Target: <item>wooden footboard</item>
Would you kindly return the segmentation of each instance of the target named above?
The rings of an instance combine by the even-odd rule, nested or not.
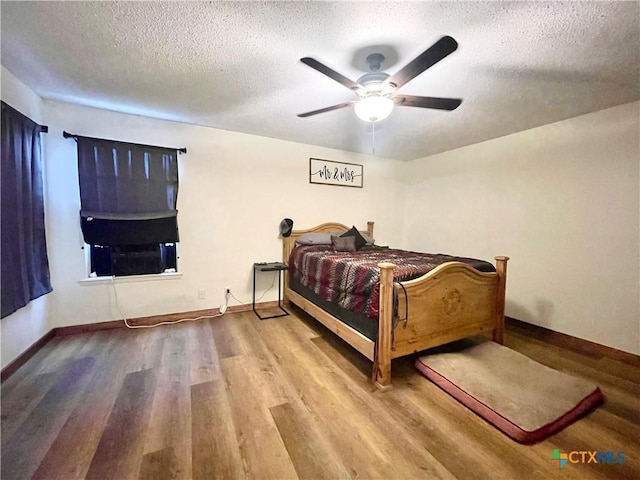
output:
[[[393,264],[381,263],[380,308],[380,320],[375,365],[375,381],[381,388],[391,383],[390,370],[390,360],[471,336],[491,332],[494,340],[502,344],[504,328],[504,311],[507,257],[496,257],[496,273],[482,273],[462,262],[451,262],[440,265],[426,275],[414,280],[393,284]],[[395,288],[398,298],[398,321],[393,329],[393,294]]]
[[[372,341],[289,288],[288,275],[285,271],[284,288],[284,303],[294,303],[322,323],[368,358],[373,360],[372,380],[381,390],[391,386],[391,360],[400,357],[471,336],[491,332],[494,342],[503,342],[506,277],[508,257],[500,256],[496,258],[496,273],[482,273],[462,262],[451,262],[443,264],[418,279],[393,283],[394,264],[380,263],[380,313],[377,342]],[[287,263],[298,237],[304,233],[345,231],[350,227],[337,223],[326,223],[310,229],[293,231],[291,236],[283,239],[283,261]],[[393,326],[393,299],[395,289],[398,299],[398,322]],[[374,222],[368,222],[366,233],[373,238]]]

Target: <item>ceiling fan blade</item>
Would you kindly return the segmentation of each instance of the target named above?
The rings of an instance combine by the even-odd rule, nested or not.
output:
[[[449,36],[444,36],[433,45],[385,81],[388,83],[393,83],[399,88],[456,50],[458,46],[456,40]]]
[[[360,88],[360,85],[341,74],[312,58],[308,57],[300,58],[300,61],[346,87],[353,90]]]
[[[299,114],[296,116],[303,118],[339,109],[347,107],[357,103],[357,101],[349,101],[351,102],[346,102],[328,107],[320,109]]]
[[[393,99],[398,106],[405,106],[427,108],[445,110],[449,111],[454,110],[462,103],[462,99],[443,98],[435,97],[428,97],[405,95],[396,95]]]

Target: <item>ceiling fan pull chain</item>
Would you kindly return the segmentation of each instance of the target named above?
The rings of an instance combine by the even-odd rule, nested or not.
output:
[[[371,123],[372,133],[372,155],[375,156],[375,124],[373,123]]]

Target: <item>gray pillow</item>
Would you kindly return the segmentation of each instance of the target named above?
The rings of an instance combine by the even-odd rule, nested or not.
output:
[[[331,237],[331,233],[323,233],[314,232],[310,233],[306,233],[302,235],[296,239],[296,244],[301,245],[332,245]]]
[[[356,252],[356,247],[355,243],[356,239],[352,236],[346,237],[342,237],[334,235],[331,235],[331,239],[334,250],[340,252]]]

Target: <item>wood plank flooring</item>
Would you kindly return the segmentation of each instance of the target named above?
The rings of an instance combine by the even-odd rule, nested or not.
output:
[[[549,439],[532,446],[521,445],[509,439],[418,374],[411,358],[393,361],[393,388],[383,394],[369,383],[371,362],[296,308],[291,316],[260,321],[250,312],[228,314],[220,318],[143,330],[119,329],[54,338],[2,385],[2,479],[221,479],[335,479],[358,478],[403,479],[640,479],[640,365],[552,345],[515,326],[507,330],[506,345],[544,364],[599,384],[607,398],[605,405]],[[624,452],[625,464],[567,463],[562,469],[548,458],[557,447],[561,452],[582,451]]]

